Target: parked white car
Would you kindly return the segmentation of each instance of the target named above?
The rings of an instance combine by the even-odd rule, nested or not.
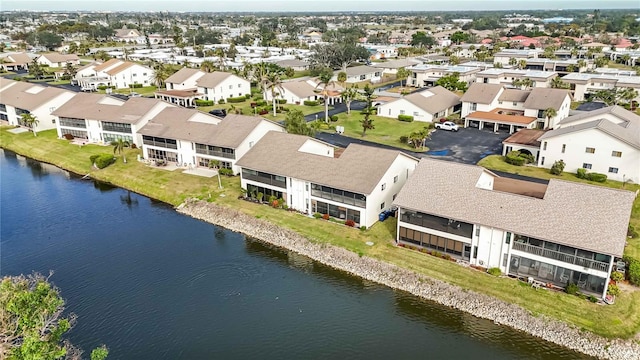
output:
[[[457,132],[459,130],[459,126],[452,122],[448,121],[446,122],[440,123],[436,123],[435,126],[436,129],[440,129],[445,130]]]

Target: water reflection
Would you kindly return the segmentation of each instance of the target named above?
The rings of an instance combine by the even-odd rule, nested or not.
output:
[[[93,180],[93,184],[94,188],[104,193],[105,192],[114,191],[112,190],[118,189],[117,187],[112,185],[108,183],[102,182],[97,180]]]
[[[120,199],[122,203],[126,205],[129,210],[132,210],[132,208],[137,207],[139,203],[137,198],[131,196],[131,191],[126,190],[126,195],[120,195]]]

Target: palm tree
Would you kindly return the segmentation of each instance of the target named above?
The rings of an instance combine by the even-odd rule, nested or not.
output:
[[[403,82],[403,81],[407,81],[406,80],[411,73],[411,71],[410,71],[404,67],[402,67],[397,70],[396,77],[398,79],[400,79],[401,83],[401,87],[404,87]]]
[[[518,65],[518,69],[524,69],[526,67],[527,63],[527,61],[523,59],[521,60],[519,60],[517,64]]]
[[[221,163],[220,162],[219,160],[210,159],[208,164],[209,168],[212,168],[216,170],[219,184],[219,189],[223,189],[222,188],[221,180],[219,172]]]
[[[364,95],[366,103],[365,108],[363,111],[364,117],[360,122],[363,129],[362,136],[363,138],[367,130],[371,130],[375,129],[375,125],[373,123],[373,119],[369,118],[374,111],[372,105],[374,89],[367,84],[364,89]]]
[[[333,75],[331,71],[323,71],[318,78],[319,81],[316,88],[321,87],[322,89],[320,93],[323,97],[325,110],[325,122],[329,122],[328,111],[328,87],[335,85],[335,82],[331,80]]]
[[[30,113],[24,113],[22,114],[21,115],[21,123],[30,128],[33,132],[34,136],[37,136],[36,132],[36,128],[39,122],[39,121],[36,116]]]
[[[545,127],[548,127],[550,119],[558,115],[556,109],[549,107],[543,111],[543,116],[544,116],[546,120]]]
[[[225,71],[226,67],[226,54],[223,48],[217,48],[214,52],[214,54],[218,57],[217,61],[218,63],[218,67],[220,71]]]
[[[563,89],[567,89],[571,86],[570,85],[564,82],[561,77],[557,76],[558,77],[553,78],[551,82],[551,88]]]
[[[512,66],[517,64],[518,62],[517,58],[511,57],[509,59],[509,65],[513,65]]]
[[[126,156],[124,152],[125,148],[130,146],[130,145],[129,141],[120,138],[116,140],[111,142],[111,145],[114,146],[114,154],[119,153],[117,154],[122,154],[123,158],[123,163],[126,163]]]
[[[252,80],[256,83],[261,90],[263,94],[263,99],[266,100],[266,95],[267,85],[269,81],[268,77],[269,73],[269,69],[265,62],[261,62],[253,66]]]
[[[348,76],[346,72],[342,71],[340,72],[339,72],[337,76],[337,81],[342,85],[340,86],[344,87],[344,83],[346,82]]]
[[[169,75],[167,70],[164,65],[165,64],[159,63],[158,63],[154,70],[153,76],[153,80],[154,82],[158,88],[162,88],[164,85],[165,81],[168,77]]]
[[[347,114],[350,114],[351,110],[351,104],[352,102],[360,97],[358,86],[354,84],[352,87],[346,89],[341,93],[341,97],[346,106],[347,110]]]
[[[201,63],[200,68],[200,70],[209,73],[216,70],[216,65],[210,60],[205,60]]]
[[[270,89],[273,103],[273,113],[274,117],[277,116],[276,93],[281,94],[285,91],[282,86],[283,81],[279,72],[272,72],[268,74],[268,79],[267,88]]]

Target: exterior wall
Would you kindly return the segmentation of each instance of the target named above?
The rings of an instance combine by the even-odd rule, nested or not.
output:
[[[492,77],[479,75],[475,82],[481,83],[485,83],[486,78],[486,83],[493,84],[512,85],[514,79],[521,79],[525,77],[509,75],[511,76],[504,76]],[[547,88],[551,87],[551,79],[531,79],[534,83],[533,87]]]
[[[361,75],[351,75],[347,77],[346,83],[355,83],[369,80],[372,83],[376,83],[381,81],[382,71],[382,69],[380,69],[375,72],[365,74]],[[337,75],[334,75],[332,79],[333,81],[337,81]],[[364,78],[361,77],[364,76]]]
[[[413,116],[415,121],[432,122],[433,120],[433,115],[404,99],[399,99],[383,105],[378,107],[378,116],[397,119],[399,114],[409,115]]]
[[[545,122],[544,128],[554,128],[557,123],[563,119],[569,116],[571,100],[571,98],[567,95],[562,103],[561,107],[557,111],[557,115],[551,118],[547,121],[546,117],[541,119]],[[538,110],[546,110],[544,109],[525,109],[525,116],[538,117]]]
[[[472,103],[470,102],[463,102],[462,104],[461,117],[463,118],[475,111],[481,111],[488,112],[496,108],[496,106],[491,105],[494,103],[497,105],[498,102],[497,99],[492,102],[492,104],[483,104],[477,103],[476,108],[475,110],[472,110]]]
[[[309,139],[300,147],[299,151],[318,155],[330,157],[334,158],[334,148],[330,145],[311,139]]]
[[[122,88],[128,88],[130,84],[141,84],[144,86],[148,86],[152,84],[153,70],[149,68],[139,65],[135,65],[121,71],[117,74],[110,77],[111,85],[119,89]]]
[[[232,169],[236,175],[241,172],[241,168],[235,165],[235,162],[245,155],[253,145],[259,141],[268,131],[274,131],[285,132],[284,128],[276,124],[266,121],[262,121],[244,140],[235,150],[235,159],[232,163]],[[228,158],[224,161],[230,161]]]
[[[46,130],[55,129],[57,120],[55,116],[51,115],[52,112],[75,96],[75,93],[71,92],[67,92],[60,95],[34,109],[29,112],[36,117],[39,122],[35,128],[36,132]],[[21,117],[17,115],[15,107],[10,105],[6,105],[8,121],[10,125],[19,125]]]
[[[206,99],[216,102],[220,99],[226,99],[232,97],[244,96],[251,93],[249,81],[233,75],[223,80],[213,88],[206,88],[198,85],[198,92],[204,94]]]
[[[503,273],[508,271],[510,244],[505,243],[507,234],[504,230],[479,225],[475,225],[472,245],[477,248],[477,257],[473,258],[476,250],[472,249],[471,263],[475,265],[491,268],[495,267],[500,268]],[[507,259],[505,264],[505,259]]]
[[[277,95],[275,99],[286,99],[289,104],[302,103],[307,100],[317,100],[321,97],[316,95],[303,98],[301,98],[292,92],[288,91],[288,90],[283,88],[282,90],[278,90],[278,91],[282,91],[281,95]],[[272,96],[270,91],[267,91],[266,95],[267,101],[273,101]]]
[[[196,73],[181,83],[166,83],[165,85],[167,90],[176,90],[193,89],[197,87],[196,82],[204,73]]]
[[[592,168],[586,171],[606,174],[611,180],[622,181],[630,179],[635,183],[640,183],[640,151],[596,129],[584,130],[547,139],[543,139],[538,163],[539,167],[550,168],[555,161],[562,159],[566,164],[565,171],[574,173],[586,163],[592,164]],[[612,151],[622,151],[622,157],[612,157]],[[619,168],[617,174],[608,172],[609,167]],[[586,147],[595,147],[595,153],[586,153]],[[562,153],[562,144],[566,144],[566,152]],[[545,151],[545,142],[547,143]]]

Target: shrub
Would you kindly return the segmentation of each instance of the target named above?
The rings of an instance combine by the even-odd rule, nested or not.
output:
[[[239,97],[231,97],[226,99],[227,102],[230,103],[238,103],[246,101],[246,98],[243,96]]]
[[[414,117],[410,115],[406,115],[400,114],[402,115],[398,115],[398,120],[405,122],[412,122],[414,121]]]
[[[366,230],[366,226],[361,226],[360,229],[361,231],[365,231]]]
[[[587,174],[586,173],[586,169],[582,168],[578,168],[576,173],[576,177],[581,179],[585,179]]]
[[[575,295],[577,294],[579,289],[577,285],[573,283],[570,283],[566,286],[565,291],[568,294]]]
[[[330,120],[333,122],[337,122],[339,118],[338,115],[332,115],[331,117],[330,115]]]
[[[355,226],[355,222],[353,220],[349,219],[345,221],[345,225],[350,227],[354,227]]]
[[[212,106],[214,105],[214,101],[213,100],[209,100],[197,99],[195,101],[195,105],[198,106]]]
[[[259,202],[262,202],[264,195],[264,193],[260,192],[258,192],[256,197]]]
[[[488,273],[494,276],[500,276],[502,273],[500,269],[496,267],[492,267],[487,270],[487,274]]]
[[[562,160],[557,160],[559,161],[555,161],[550,170],[550,173],[554,175],[561,175],[566,165],[564,161]]]
[[[277,101],[277,105],[278,104],[282,105],[287,103],[287,100],[285,99],[278,99]]]
[[[219,99],[218,103],[221,104],[225,104],[225,100],[223,99]]]
[[[245,94],[245,99],[247,99],[247,100],[251,98],[251,94]]]
[[[588,298],[589,301],[593,303],[597,303],[598,301],[598,300],[595,296],[591,295],[589,295]]]
[[[533,163],[535,162],[535,157],[531,154],[524,153],[520,152],[519,158],[520,157],[524,159],[526,164]]]
[[[328,220],[330,219],[330,215],[328,214],[323,214],[322,217],[324,220]]]
[[[130,146],[131,149],[137,149],[137,145],[133,143],[131,143]]]
[[[101,155],[99,154],[93,154],[95,155],[91,155],[89,159],[90,159],[91,164],[95,163],[96,159]]]
[[[97,86],[97,89],[100,90],[106,90],[107,88],[107,86],[105,85],[101,85]]]
[[[617,282],[624,280],[624,274],[620,273],[622,272],[614,271],[611,275],[611,279]]]
[[[261,99],[260,99],[256,101],[256,106],[261,107],[267,105],[267,102],[265,100]]]
[[[73,140],[74,138],[75,137],[71,134],[64,134],[63,137],[67,140]]]
[[[636,285],[640,285],[640,260],[638,260],[627,255],[626,254],[623,258],[623,259],[627,264],[628,262],[628,273],[627,273],[630,283]]]
[[[586,179],[592,181],[604,183],[607,179],[607,175],[606,174],[596,173],[587,173],[586,175]]]
[[[635,227],[630,224],[629,225],[627,233],[627,236],[630,238],[636,238],[640,236],[640,234],[636,231]]]
[[[222,168],[218,170],[218,172],[220,175],[229,176],[233,176],[234,174],[232,169],[224,168]]]
[[[505,161],[506,162],[513,165],[520,166],[524,165],[524,164],[526,160],[522,157],[520,155],[522,154],[518,151],[512,151],[506,154]]]
[[[620,295],[621,292],[618,286],[614,284],[609,284],[607,291],[608,296],[609,295],[616,296]]]
[[[302,103],[306,106],[316,106],[318,105],[318,101],[312,100],[306,100]]]
[[[408,136],[404,135],[402,136],[400,136],[399,141],[403,144],[407,144],[409,140]]]
[[[322,214],[316,212],[316,213],[313,214],[313,217],[317,219],[322,218]]]
[[[143,84],[129,84],[129,88],[142,88],[143,86]]]
[[[99,156],[95,158],[94,162],[97,168],[101,169],[105,168],[116,161],[115,157],[111,154],[100,154]]]

